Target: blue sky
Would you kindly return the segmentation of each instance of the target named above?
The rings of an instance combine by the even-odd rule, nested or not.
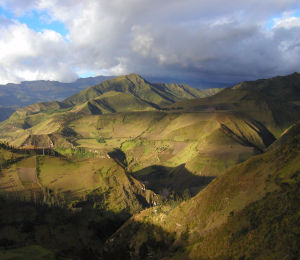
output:
[[[187,1],[177,0],[168,1],[148,0],[129,0],[125,1],[113,0],[88,0],[82,1],[60,0],[0,0],[0,72],[0,84],[28,80],[47,79],[68,82],[80,77],[87,77],[99,75],[117,75],[135,72],[153,78],[166,79],[173,81],[190,83],[194,86],[220,86],[233,84],[242,80],[249,80],[288,74],[300,69],[300,49],[299,45],[300,25],[300,0],[283,1],[279,0],[227,0],[225,6],[223,0],[191,0]]]
[[[7,19],[16,20],[27,25],[30,28],[36,31],[36,32],[40,32],[45,29],[52,30],[56,31],[64,37],[68,34],[68,30],[62,22],[55,20],[53,20],[49,14],[45,11],[41,11],[33,10],[26,12],[21,16],[17,16],[11,11],[0,6],[0,16],[7,18]]]
[[[282,19],[283,17],[283,15],[274,15],[270,17],[267,22],[267,29],[270,30],[272,29],[275,24],[275,21],[279,19]],[[296,17],[300,17],[300,10],[295,10],[291,12],[290,15],[291,16]]]
[[[49,16],[47,12],[43,11],[37,12],[39,11],[34,10],[30,12],[28,12],[23,16],[18,18],[14,17],[16,19],[22,23],[24,23],[30,28],[36,31],[41,31],[44,29],[53,30],[65,37],[68,33],[68,30],[62,22],[56,21],[52,21],[50,16]]]

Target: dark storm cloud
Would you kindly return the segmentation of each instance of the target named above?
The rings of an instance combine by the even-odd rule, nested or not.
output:
[[[102,1],[91,0],[77,1],[36,0],[28,1],[25,10],[29,11],[33,9],[46,11],[52,19],[62,21],[70,32],[67,38],[63,40],[54,35],[48,37],[40,33],[32,32],[32,39],[40,39],[40,49],[47,46],[47,37],[52,45],[52,59],[43,67],[43,71],[39,74],[38,66],[26,67],[20,65],[29,56],[28,52],[20,55],[15,58],[13,53],[5,57],[12,64],[6,68],[6,75],[10,75],[10,80],[17,79],[30,75],[42,75],[45,79],[49,74],[53,78],[66,81],[74,77],[73,72],[79,73],[93,70],[97,74],[120,74],[136,72],[146,76],[157,78],[168,78],[191,82],[195,85],[208,84],[230,84],[241,80],[258,78],[290,73],[299,70],[300,64],[300,20],[295,13],[300,7],[299,1],[289,0],[285,1],[273,0],[259,1],[255,0],[241,1],[230,1],[212,0],[208,1],[190,0],[172,0],[160,1],[156,0]],[[35,53],[32,47],[33,52],[29,54],[35,57],[36,62],[40,62],[47,56],[42,51]],[[26,1],[14,0],[9,7],[19,11]],[[0,61],[0,77],[3,81],[7,79],[1,69],[6,65]],[[14,35],[13,26],[6,26],[7,35]],[[58,63],[63,69],[59,73],[54,69]],[[5,48],[5,37],[1,37],[0,42]],[[28,36],[26,44],[30,46],[33,44]],[[23,68],[28,70],[27,74],[19,72]],[[0,0],[3,6],[8,1]],[[20,69],[14,72],[15,67]]]

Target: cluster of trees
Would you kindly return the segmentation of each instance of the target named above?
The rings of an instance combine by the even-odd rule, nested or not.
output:
[[[6,150],[9,150],[13,152],[17,152],[18,149],[15,147],[11,145],[10,146],[8,142],[0,142],[0,148],[2,148]]]
[[[32,146],[26,146],[21,148],[17,148],[11,145],[7,142],[0,142],[0,148],[2,148],[6,150],[8,150],[14,153],[24,154],[35,155],[46,155],[55,156],[59,156],[59,153],[53,149],[51,148],[47,148]]]

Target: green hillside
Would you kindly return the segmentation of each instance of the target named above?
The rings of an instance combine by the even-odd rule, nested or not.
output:
[[[175,100],[196,96],[199,91],[184,85],[151,84],[135,74],[112,79],[87,89],[69,98],[63,102],[52,102],[35,104],[17,111],[7,120],[0,125],[0,140],[6,141],[15,146],[28,147],[43,147],[52,148],[68,157],[74,149],[80,149],[92,153],[108,154],[115,149],[120,149],[126,158],[125,170],[132,173],[134,177],[143,182],[148,188],[165,197],[175,193],[182,195],[186,189],[193,195],[206,186],[208,182],[234,165],[247,159],[252,155],[263,152],[275,139],[282,132],[281,128],[286,124],[276,124],[267,116],[276,113],[269,107],[265,107],[265,114],[257,110],[258,106],[254,103],[248,102],[250,97],[256,102],[265,102],[265,97],[252,89],[264,89],[264,85],[258,88],[255,83],[247,83],[246,90],[240,87],[226,89],[211,97],[178,102],[164,109],[157,110],[157,107]],[[298,113],[291,114],[284,119],[289,123],[295,121],[298,117]],[[295,95],[294,84],[285,86],[292,89],[287,95]],[[251,110],[255,111],[260,115],[255,118]],[[292,83],[294,75],[283,78],[292,78]],[[206,90],[211,94],[215,91]]]
[[[263,124],[277,137],[296,120],[300,119],[299,109],[300,109],[300,73],[295,73],[290,75],[248,82],[243,82],[231,88],[227,88],[211,97],[200,99],[195,99],[187,102],[185,101],[179,102],[169,107],[171,109],[176,109],[180,108],[187,111],[235,111],[243,115],[245,115]]]
[[[12,144],[24,147],[44,147],[53,148],[57,151],[67,156],[71,155],[73,149],[81,149],[92,154],[101,154],[105,155],[117,148],[121,150],[126,158],[126,170],[145,183],[147,187],[161,194],[169,194],[175,191],[181,195],[187,188],[194,194],[207,184],[207,181],[221,174],[226,170],[237,163],[245,160],[254,154],[261,152],[275,140],[268,130],[262,125],[256,122],[232,113],[225,113],[211,112],[191,113],[154,111],[111,113],[99,115],[82,114],[82,109],[81,113],[67,112],[62,115],[58,113],[51,114],[41,113],[27,117],[27,125],[31,124],[33,126],[25,129],[15,127],[8,121],[3,123],[2,133]],[[182,178],[186,179],[182,184]]]
[[[148,82],[136,74],[111,79],[82,91],[63,101],[37,103],[18,110],[8,119],[0,124],[0,258],[9,259],[23,255],[27,257],[32,252],[42,259],[267,259],[297,259],[299,239],[298,221],[300,140],[299,105],[299,74],[251,82],[244,82],[236,86],[222,90],[196,90],[185,85]]]
[[[14,145],[19,146],[23,145],[29,136],[33,134],[37,135],[54,133],[59,129],[63,130],[63,127],[71,120],[78,117],[88,115],[99,115],[109,113],[138,111],[160,110],[162,106],[174,103],[175,101],[202,96],[212,95],[220,90],[215,89],[209,90],[200,90],[194,89],[185,85],[171,84],[153,84],[146,81],[135,73],[127,76],[122,76],[109,80],[107,80],[100,84],[86,89],[68,98],[62,102],[57,101],[41,103],[37,103],[18,110],[7,120],[0,124],[0,140],[7,141]]]
[[[120,253],[132,259],[143,259],[146,255],[161,259],[290,259],[297,259],[299,255],[299,206],[300,140],[299,123],[281,137],[281,145],[261,155],[256,156],[234,167],[211,183],[195,197],[173,208],[163,205],[146,210],[133,217],[115,234],[107,241],[107,251],[109,256],[120,257]]]
[[[93,86],[86,89],[64,100],[65,103],[73,105],[81,104],[89,100],[94,99],[102,95],[107,92],[111,92],[111,91],[124,93],[129,94],[136,98],[138,102],[139,101],[147,106],[151,106],[156,109],[173,103],[180,100],[188,99],[205,96],[217,93],[219,89],[207,90],[198,90],[190,87],[186,85],[172,84],[153,84],[145,80],[140,76],[136,74],[132,74],[128,75],[122,76],[109,80],[107,80],[98,85]]]
[[[124,171],[124,169],[113,160],[106,156],[99,155],[92,158],[87,158],[85,153],[77,154],[76,159],[66,158],[58,154],[47,155],[51,150],[42,151],[37,149],[33,150],[28,149],[20,150],[2,145],[0,151],[0,163],[1,167],[0,182],[0,259],[67,259],[87,256],[91,259],[97,259],[102,253],[102,248],[106,239],[114,232],[131,216],[150,206],[155,205],[158,201],[158,196],[151,191],[146,189],[144,185]],[[29,258],[34,254],[36,258]]]
[[[102,201],[94,201],[95,206],[100,206],[117,213],[122,211],[126,211],[131,214],[139,211],[146,206],[152,205],[157,200],[157,196],[152,192],[145,189],[144,185],[129,175],[112,159],[100,155],[92,159],[77,159],[71,161],[60,156],[57,157],[36,155],[34,156],[14,157],[16,160],[6,159],[11,163],[1,170],[0,185],[0,195],[4,196],[8,195],[18,199],[32,200],[34,195],[34,201],[40,203],[46,203],[62,205],[69,207],[79,204],[84,204],[87,198],[91,199],[94,197],[102,198]],[[7,150],[1,149],[1,159],[10,157]]]
[[[115,91],[110,91],[105,93],[100,96],[85,102],[82,104],[75,106],[72,110],[72,112],[80,113],[85,114],[94,114],[96,115],[108,113],[122,112],[135,111],[141,111],[154,110],[155,108],[150,104],[128,93],[119,92]]]

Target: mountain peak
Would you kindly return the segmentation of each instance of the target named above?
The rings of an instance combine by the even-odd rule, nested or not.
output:
[[[136,81],[142,81],[140,80],[145,81],[145,80],[141,75],[134,73],[132,73],[125,76],[125,77],[129,79],[129,80]]]

